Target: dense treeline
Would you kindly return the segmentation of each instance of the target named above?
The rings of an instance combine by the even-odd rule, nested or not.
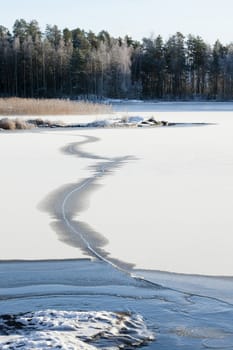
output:
[[[141,43],[129,37],[113,39],[108,32],[103,31],[96,35],[92,31],[86,32],[78,28],[73,30],[66,29],[62,31],[55,25],[46,27],[45,33],[42,33],[36,20],[28,22],[22,19],[15,21],[12,33],[4,26],[0,26],[0,96],[39,97],[65,97],[90,96],[120,98],[180,99],[214,99],[225,100],[233,98],[233,44],[223,45],[217,40],[212,47],[203,41],[202,37],[190,35],[186,38],[179,32],[164,41],[161,36],[154,38],[144,38]]]

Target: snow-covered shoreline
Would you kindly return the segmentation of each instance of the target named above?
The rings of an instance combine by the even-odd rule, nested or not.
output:
[[[71,122],[69,118],[64,118],[61,120],[56,120],[50,117],[48,118],[41,118],[33,117],[29,119],[24,117],[18,118],[13,117],[7,118],[0,118],[0,131],[19,130],[28,130],[37,128],[42,129],[54,128],[63,129],[76,128],[74,129],[105,128],[128,128],[161,127],[168,126],[166,127],[177,126],[198,126],[209,125],[209,123],[199,122],[175,122],[164,120],[160,120],[156,119],[152,116],[144,117],[136,115],[126,115],[112,118],[108,116],[106,118],[102,119],[95,120],[83,122]]]

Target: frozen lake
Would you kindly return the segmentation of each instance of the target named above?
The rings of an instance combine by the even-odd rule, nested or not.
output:
[[[115,111],[119,112],[157,112],[155,111],[164,112],[174,112],[176,111],[181,112],[185,111],[186,112],[204,111],[211,112],[222,111],[220,112],[229,111],[233,111],[233,102],[161,102],[127,101],[120,101],[112,103],[113,107]]]
[[[5,150],[1,155],[1,174],[2,182],[9,185],[3,187],[1,191],[0,207],[2,215],[1,228],[5,235],[0,247],[1,259],[39,259],[80,258],[89,254],[80,248],[74,237],[66,237],[59,218],[54,221],[56,214],[49,208],[41,208],[41,204],[51,192],[61,191],[64,186],[72,186],[91,177],[93,182],[85,198],[81,198],[82,205],[73,206],[72,216],[77,224],[81,223],[80,229],[99,235],[99,245],[110,258],[131,264],[138,268],[190,274],[233,276],[233,261],[231,253],[233,219],[231,213],[233,201],[233,185],[232,181],[233,169],[233,103],[133,103],[120,103],[116,106],[123,106],[128,112],[117,112],[121,116],[152,116],[156,119],[174,122],[191,122],[212,123],[204,126],[124,129],[88,129],[54,130],[43,132],[7,133],[1,134],[0,147]],[[95,177],[96,169],[109,164],[110,168]],[[12,246],[12,240],[21,244],[20,251],[17,244]],[[222,111],[213,111],[215,106]],[[67,147],[68,154],[61,150]],[[76,195],[77,202],[81,193]],[[50,207],[54,207],[55,203],[50,203]],[[187,111],[194,108],[194,112]]]
[[[145,350],[171,350],[232,349],[233,285],[232,233],[233,221],[231,212],[233,201],[233,104],[217,103],[162,103],[158,104],[134,103],[117,106],[119,116],[140,116],[175,122],[210,123],[202,126],[175,127],[104,129],[69,129],[0,133],[1,186],[0,207],[1,212],[0,277],[0,348],[6,350],[22,348],[28,350],[40,347],[44,350],[57,348],[93,350],[110,348],[119,349],[126,345],[131,349],[135,348],[135,341]]]

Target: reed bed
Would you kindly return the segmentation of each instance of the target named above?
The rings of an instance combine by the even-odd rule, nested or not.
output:
[[[2,118],[4,119],[0,119],[0,130],[8,130],[25,129],[29,129],[33,128],[33,125],[27,122],[27,121],[16,119]]]
[[[99,114],[107,114],[112,112],[112,109],[110,105],[81,101],[73,101],[62,99],[44,99],[22,98],[18,98],[14,97],[12,98],[0,98],[0,116],[8,116],[29,115],[33,116],[42,115],[76,115]]]

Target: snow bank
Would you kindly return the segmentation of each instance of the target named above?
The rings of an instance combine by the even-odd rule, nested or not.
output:
[[[2,343],[1,350],[7,350],[22,349],[26,350],[37,349],[56,349],[73,350],[77,349],[90,350],[97,349],[96,344],[102,346],[106,349],[118,349],[125,348],[126,344],[128,349],[136,347],[154,339],[154,336],[147,328],[142,317],[137,314],[121,313],[117,312],[97,311],[82,312],[76,311],[43,310],[35,312],[17,315],[4,315],[0,317],[0,323],[1,331],[7,334]]]

